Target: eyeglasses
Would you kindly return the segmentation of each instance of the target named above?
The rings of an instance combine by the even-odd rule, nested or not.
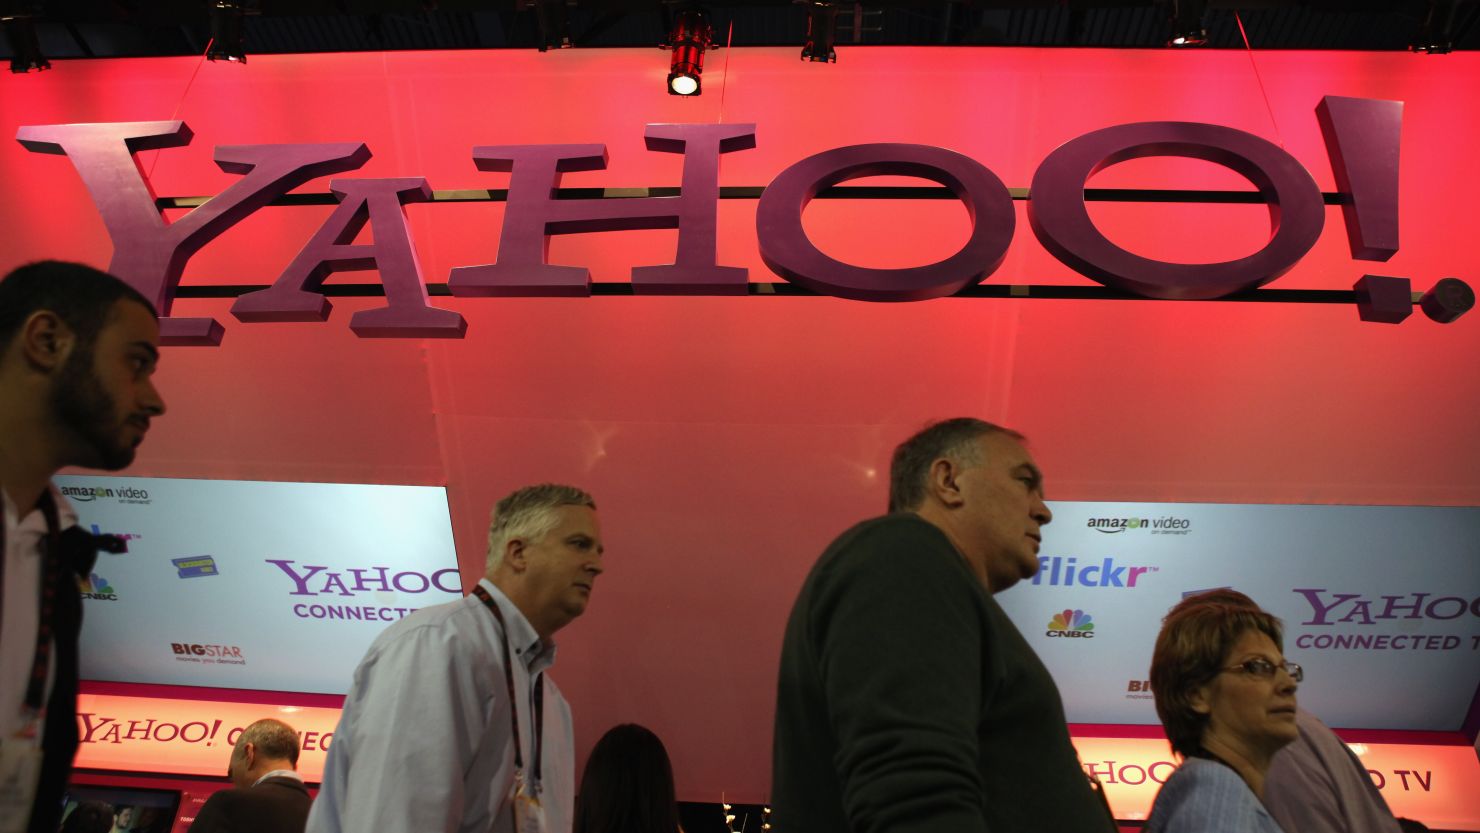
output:
[[[1303,669],[1299,664],[1287,661],[1277,664],[1272,663],[1262,658],[1252,658],[1238,665],[1221,669],[1225,672],[1239,671],[1254,677],[1262,679],[1272,679],[1275,675],[1277,669],[1284,669],[1296,683],[1303,682]]]

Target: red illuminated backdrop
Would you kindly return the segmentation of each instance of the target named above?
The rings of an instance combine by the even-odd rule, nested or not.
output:
[[[925,419],[968,412],[1027,432],[1054,499],[1480,505],[1479,324],[1475,315],[1441,326],[1418,314],[1396,327],[1360,322],[1351,305],[968,299],[878,305],[825,297],[737,298],[433,299],[469,320],[463,341],[357,339],[345,322],[377,299],[337,299],[328,323],[241,324],[230,316],[231,299],[177,301],[176,315],[210,315],[227,326],[222,347],[167,349],[158,380],[170,406],[130,473],[153,476],[447,485],[465,582],[481,573],[487,510],[496,498],[524,482],[564,479],[591,488],[600,506],[610,554],[589,614],[562,634],[557,676],[575,711],[580,757],[615,722],[641,721],[667,739],[684,800],[761,799],[767,794],[775,667],[784,619],[804,573],[833,534],[883,507],[888,451]],[[1419,291],[1452,274],[1480,286],[1471,198],[1479,192],[1480,55],[1260,53],[1272,117],[1244,53],[870,48],[831,66],[801,65],[792,49],[744,49],[732,53],[722,119],[757,123],[757,148],[724,155],[720,185],[763,185],[801,157],[863,141],[945,146],[981,161],[1010,187],[1026,187],[1041,160],[1062,143],[1094,129],[1136,121],[1198,121],[1237,127],[1284,146],[1328,193],[1337,189],[1313,110],[1325,94],[1403,100],[1401,250],[1384,265],[1352,261],[1338,208],[1330,207],[1316,248],[1274,288],[1348,289],[1364,272],[1409,277]],[[507,175],[476,171],[470,148],[482,144],[606,142],[608,170],[566,175],[564,187],[677,185],[681,158],[643,148],[645,123],[717,121],[721,75],[714,71],[698,100],[664,95],[665,56],[655,50],[254,56],[249,66],[206,64],[182,102],[196,59],[64,62],[41,76],[0,77],[0,137],[24,125],[184,118],[197,136],[189,147],[139,155],[158,196],[214,195],[235,180],[210,161],[216,143],[367,141],[374,157],[353,176],[426,176],[435,190],[507,187]],[[0,268],[55,255],[106,265],[112,246],[70,162],[0,142],[0,228],[7,229]],[[967,240],[968,220],[954,201],[816,201],[803,222],[823,251],[861,266],[908,266],[943,259]],[[1110,239],[1143,255],[1195,263],[1238,258],[1269,238],[1264,206],[1090,203],[1091,214]],[[265,208],[198,253],[186,269],[184,285],[272,283],[331,210],[328,206]],[[408,207],[426,280],[445,283],[451,267],[493,262],[503,205],[487,202]],[[550,262],[587,265],[596,281],[625,281],[632,266],[672,262],[676,231],[638,231],[555,237]],[[1145,158],[1097,175],[1091,187],[1248,189],[1243,178],[1207,162]],[[1042,250],[1017,202],[1018,232],[992,283],[1090,285]],[[753,200],[720,201],[719,263],[748,267],[751,281],[776,281],[757,255]],[[331,282],[374,280],[351,272]]]

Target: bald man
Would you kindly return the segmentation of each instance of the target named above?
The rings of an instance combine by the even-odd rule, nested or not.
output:
[[[265,719],[256,722],[244,729],[234,747],[228,768],[228,775],[235,787],[214,793],[204,805],[189,829],[189,833],[303,833],[312,800],[296,768],[300,748],[297,734],[291,726],[279,720]]]

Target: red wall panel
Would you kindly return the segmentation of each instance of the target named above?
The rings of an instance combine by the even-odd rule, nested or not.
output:
[[[151,476],[447,484],[465,581],[481,574],[487,510],[496,498],[527,481],[568,480],[592,489],[601,507],[610,556],[589,614],[562,634],[557,677],[575,709],[580,756],[614,722],[642,721],[668,739],[684,800],[761,799],[767,793],[776,654],[790,602],[817,552],[844,526],[883,509],[889,449],[925,419],[969,413],[1025,430],[1045,470],[1053,499],[1480,505],[1479,324],[1475,315],[1441,326],[1418,314],[1397,327],[1359,322],[1353,306],[1195,302],[950,299],[886,306],[818,297],[737,298],[433,299],[468,318],[468,337],[458,341],[360,340],[347,329],[348,314],[378,301],[340,299],[326,324],[239,324],[224,300],[181,300],[178,315],[213,315],[228,328],[221,348],[167,348],[158,380],[170,406],[131,472]],[[1062,142],[1101,127],[1141,120],[1205,121],[1240,128],[1284,145],[1328,192],[1335,183],[1313,111],[1323,94],[1403,99],[1402,249],[1385,265],[1351,261],[1339,209],[1331,207],[1317,248],[1274,287],[1346,289],[1364,272],[1410,277],[1421,291],[1445,274],[1480,283],[1471,198],[1480,191],[1480,172],[1469,162],[1480,135],[1480,55],[1259,53],[1272,119],[1245,53],[886,49],[850,50],[833,66],[802,65],[789,49],[733,51],[723,119],[757,123],[757,148],[724,156],[721,185],[762,185],[803,156],[850,143],[897,141],[945,146],[979,159],[1011,187],[1026,187],[1039,161]],[[183,98],[195,59],[59,62],[49,74],[0,77],[0,137],[32,124],[184,118],[197,135],[190,147],[140,155],[159,196],[215,194],[233,180],[210,162],[214,144],[365,140],[375,155],[356,176],[426,176],[434,189],[506,187],[508,176],[475,171],[469,149],[483,143],[606,142],[610,170],[567,175],[566,187],[677,185],[681,158],[643,149],[644,123],[716,120],[723,81],[716,61],[697,101],[664,95],[665,56],[656,50],[254,56],[248,66],[206,64]],[[112,246],[69,161],[1,142],[0,268],[59,255],[106,265]],[[915,265],[948,256],[966,236],[965,213],[952,202],[818,202],[806,222],[822,248],[849,262],[879,266]],[[1242,256],[1264,244],[1269,226],[1259,206],[1094,204],[1091,211],[1112,239],[1142,254],[1192,262]],[[187,267],[184,284],[269,284],[329,213],[326,207],[269,207],[203,249]],[[493,262],[502,204],[412,205],[409,215],[426,279],[444,283],[452,266]],[[640,231],[555,238],[550,261],[588,266],[597,281],[626,281],[631,266],[671,262],[675,231]],[[1159,159],[1117,165],[1094,178],[1094,187],[1248,188],[1240,178],[1211,164]],[[993,283],[1089,285],[1036,243],[1019,202],[1017,236]],[[753,200],[721,202],[720,263],[749,267],[752,281],[776,281],[757,256]]]

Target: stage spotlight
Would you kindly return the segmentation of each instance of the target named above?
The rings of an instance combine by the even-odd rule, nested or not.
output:
[[[45,58],[41,51],[38,37],[36,33],[34,17],[28,14],[0,15],[0,24],[3,28],[12,53],[10,67],[11,73],[26,73],[32,71],[43,71],[51,68],[50,62]]]
[[[1417,53],[1436,54],[1446,54],[1452,51],[1452,36],[1453,24],[1458,4],[1453,0],[1431,0],[1426,17],[1409,46],[1410,51]]]
[[[698,95],[702,92],[701,78],[705,51],[713,46],[713,34],[707,11],[695,8],[685,8],[674,13],[669,42],[664,47],[672,50],[670,72],[667,79],[668,91],[671,95],[689,96]]]
[[[1169,36],[1166,45],[1172,47],[1202,46],[1208,42],[1208,36],[1205,26],[1206,0],[1170,0]]]
[[[837,62],[834,46],[836,35],[836,6],[831,2],[819,2],[815,0],[802,0],[807,7],[808,19],[807,38],[801,52],[801,59],[812,62]]]
[[[539,51],[543,52],[553,48],[557,49],[570,48],[574,45],[570,35],[567,0],[536,0],[536,14],[540,40]]]
[[[209,8],[210,18],[211,38],[206,55],[207,59],[213,61],[224,60],[232,62],[246,63],[247,59],[244,45],[245,33],[245,17],[248,11],[244,3],[239,0],[212,0]]]

